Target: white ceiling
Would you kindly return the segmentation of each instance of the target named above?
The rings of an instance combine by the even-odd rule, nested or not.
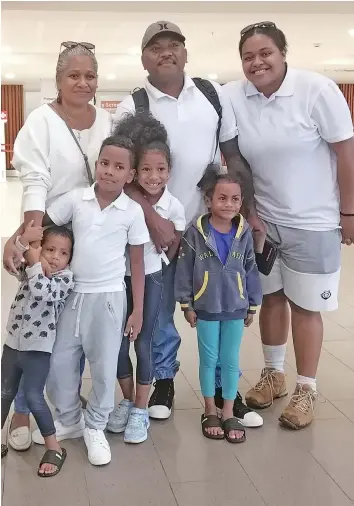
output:
[[[350,36],[349,30],[354,30],[354,1],[312,2],[210,2],[206,1],[184,2],[148,2],[91,2],[87,1],[81,2],[2,2],[1,36],[2,50],[2,82],[23,83],[28,90],[39,90],[41,79],[51,79],[54,75],[60,42],[66,40],[86,41],[94,43],[99,64],[99,89],[104,90],[131,89],[140,85],[145,75],[140,62],[139,48],[142,36],[149,23],[161,19],[167,19],[178,24],[187,38],[186,42],[189,54],[188,73],[194,76],[206,77],[210,74],[217,74],[219,82],[225,82],[242,76],[237,47],[240,29],[250,23],[265,20],[273,20],[285,33],[289,42],[289,62],[292,66],[307,68],[324,73],[338,82],[354,82],[354,36]],[[5,78],[6,74],[16,74],[14,79]]]

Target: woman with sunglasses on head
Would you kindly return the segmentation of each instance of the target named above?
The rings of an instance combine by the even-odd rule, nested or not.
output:
[[[65,42],[61,46],[56,68],[57,99],[52,103],[43,105],[31,112],[15,141],[12,165],[18,170],[23,187],[23,197],[22,204],[25,226],[31,221],[33,226],[41,226],[46,208],[60,196],[76,188],[88,186],[93,183],[95,163],[103,140],[111,134],[111,115],[106,111],[89,103],[94,100],[97,88],[98,66],[94,52],[95,46],[89,43]],[[23,451],[30,447],[32,438],[30,431],[29,411],[21,384],[15,402],[15,413],[9,425],[8,444],[16,450]],[[11,273],[15,273],[22,259],[22,252],[16,247],[16,239],[21,231],[17,231],[6,243],[3,259],[4,267]],[[66,428],[55,422],[57,439],[61,440],[82,435],[84,424],[83,418],[75,427]],[[81,365],[81,375],[84,365],[84,356]],[[44,272],[47,266],[43,265]]]
[[[233,106],[237,126],[240,151],[250,165],[254,188],[254,204],[250,215],[258,216],[264,222],[269,240],[277,249],[277,257],[269,276],[261,276],[264,296],[260,316],[260,326],[265,364],[260,380],[246,395],[246,403],[253,408],[267,408],[276,399],[287,395],[284,367],[287,338],[291,322],[297,368],[297,384],[289,403],[280,416],[280,421],[289,428],[301,429],[313,421],[316,395],[316,375],[323,338],[322,311],[336,310],[340,274],[341,242],[348,245],[354,243],[354,149],[353,126],[348,106],[340,90],[333,81],[317,73],[289,68],[286,63],[287,43],[284,33],[271,22],[260,22],[242,29],[239,50],[246,80],[228,83],[223,90]]]

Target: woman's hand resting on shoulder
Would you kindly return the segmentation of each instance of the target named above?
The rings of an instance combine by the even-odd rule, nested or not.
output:
[[[5,245],[3,256],[3,265],[6,270],[11,274],[18,275],[18,269],[20,266],[22,261],[23,255],[16,246],[11,237]]]

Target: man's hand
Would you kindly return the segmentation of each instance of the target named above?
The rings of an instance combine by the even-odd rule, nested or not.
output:
[[[31,246],[30,246],[28,251],[26,252],[24,256],[26,261],[30,267],[31,267],[37,263],[41,262],[40,261],[41,252],[42,248],[41,247],[35,248],[34,248]]]
[[[254,248],[256,253],[262,253],[264,246],[266,238],[266,228],[264,224],[261,220],[256,213],[250,213],[247,218],[247,221],[252,229],[253,233],[254,241]]]
[[[159,216],[160,215],[153,210],[148,218],[146,215],[146,221],[150,234],[152,240],[155,245],[157,252],[160,254],[163,248],[168,248],[176,239],[174,226],[172,222]]]
[[[22,251],[21,253],[10,238],[6,243],[4,248],[3,259],[3,265],[5,269],[11,274],[19,275],[17,270],[20,266],[22,261],[23,256]]]
[[[195,312],[196,311],[190,310],[186,310],[188,311],[184,311],[184,316],[187,322],[190,324],[191,328],[196,328],[197,316]]]
[[[24,233],[21,236],[20,240],[22,245],[26,246],[32,242],[41,241],[43,237],[43,228],[40,226],[33,226],[34,222],[34,220],[32,220],[26,225]]]
[[[340,223],[342,230],[341,228],[342,240],[342,244],[345,244],[349,246],[354,243],[354,216],[343,216],[341,215]]]
[[[246,319],[245,318],[244,323],[245,327],[249,327],[253,322],[254,315],[250,313],[248,313]]]
[[[143,322],[143,315],[141,311],[133,311],[128,319],[124,333],[125,336],[129,336],[129,340],[134,342],[137,338],[141,330]]]

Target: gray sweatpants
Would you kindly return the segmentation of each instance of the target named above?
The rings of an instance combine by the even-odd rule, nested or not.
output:
[[[105,430],[109,415],[114,408],[114,397],[118,356],[120,348],[126,315],[126,295],[125,290],[120,292],[83,294],[73,292],[66,301],[65,308],[58,322],[57,335],[51,358],[50,370],[47,382],[47,393],[50,400],[55,407],[57,418],[64,426],[70,426],[79,422],[81,415],[81,404],[78,392],[80,377],[80,360],[83,351],[90,365],[92,388],[89,394],[85,418],[86,426],[94,429]]]

